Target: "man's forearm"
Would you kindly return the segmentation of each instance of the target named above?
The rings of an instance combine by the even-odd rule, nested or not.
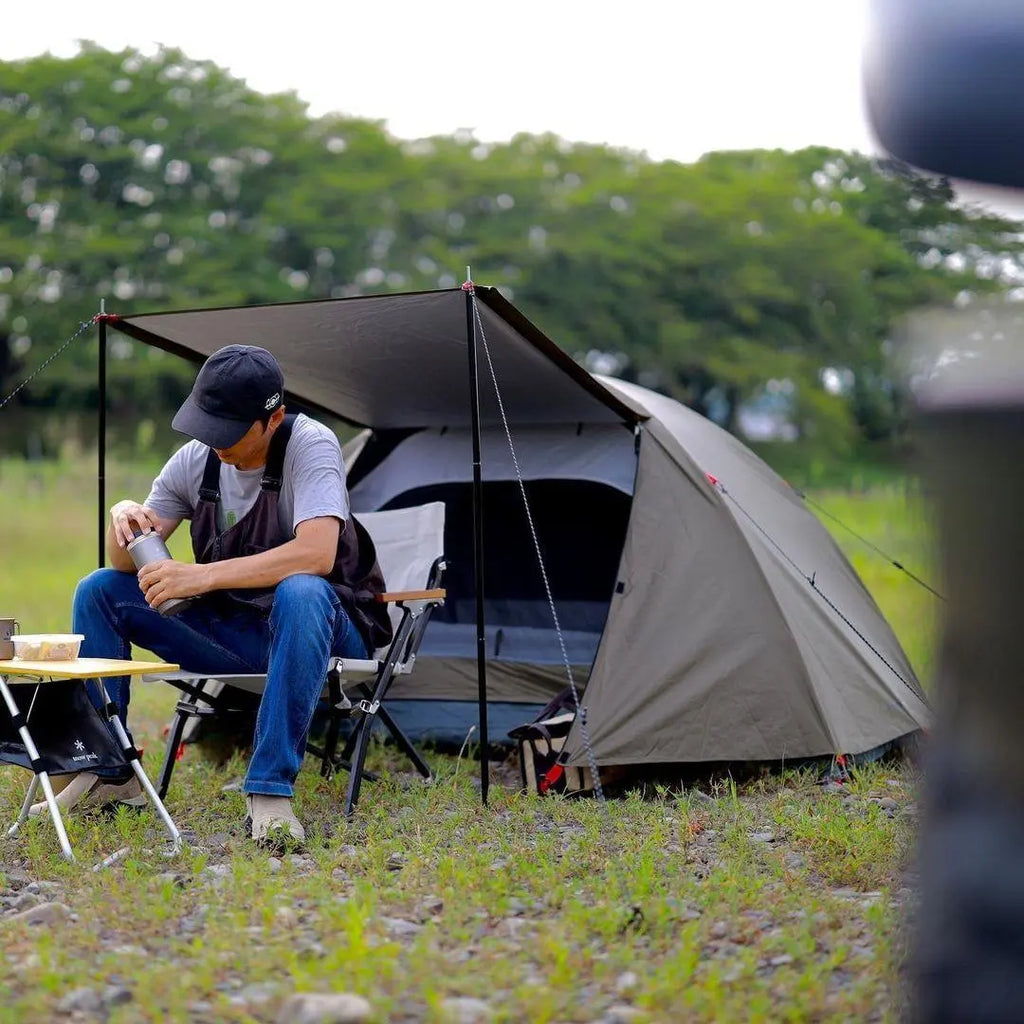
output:
[[[258,554],[236,557],[208,563],[204,566],[206,581],[205,590],[214,590],[242,588],[272,587],[288,576],[299,574],[326,576],[333,568],[334,553],[303,544],[300,540],[296,539]]]

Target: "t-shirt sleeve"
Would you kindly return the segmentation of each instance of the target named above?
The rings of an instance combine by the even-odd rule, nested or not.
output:
[[[301,522],[318,517],[336,517],[344,523],[350,514],[344,465],[339,442],[332,432],[323,427],[301,441],[298,445],[289,444],[289,454],[293,460],[290,474],[286,472],[284,486],[292,485],[292,526],[293,532]]]
[[[163,518],[178,520],[191,518],[193,514],[193,507],[190,483],[191,454],[189,445],[185,445],[169,459],[153,482],[150,492],[144,504]]]

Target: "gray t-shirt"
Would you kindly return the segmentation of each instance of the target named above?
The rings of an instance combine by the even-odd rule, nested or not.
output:
[[[333,431],[300,413],[296,418],[286,451],[278,509],[281,529],[285,536],[292,537],[299,523],[317,517],[333,516],[345,522],[350,514],[344,467],[339,443]],[[208,451],[201,442],[192,440],[172,455],[155,480],[145,504],[165,519],[192,519],[196,508]],[[264,467],[243,471],[223,463],[220,468],[218,525],[221,530],[230,528],[253,507],[260,490]]]

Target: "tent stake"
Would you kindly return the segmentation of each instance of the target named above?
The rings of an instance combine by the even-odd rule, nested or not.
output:
[[[98,515],[98,568],[103,568],[105,563],[106,504],[105,489],[106,406],[107,366],[107,347],[105,301],[101,299],[98,319],[99,337],[98,370],[98,430],[97,453]]]
[[[489,788],[486,658],[484,610],[484,570],[480,424],[475,322],[473,312],[474,288],[467,269],[467,279],[462,288],[465,293],[472,437],[473,469],[472,503],[473,511],[475,612],[477,629],[477,655],[479,730],[481,757],[481,796],[483,804],[487,805]]]

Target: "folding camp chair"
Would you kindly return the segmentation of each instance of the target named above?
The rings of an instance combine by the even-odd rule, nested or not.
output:
[[[350,771],[344,813],[350,816],[357,801],[363,778],[375,778],[363,768],[373,726],[378,719],[422,776],[429,780],[432,773],[421,755],[382,704],[395,675],[410,674],[432,610],[444,601],[445,591],[439,587],[443,577],[444,503],[434,502],[409,508],[360,514],[359,519],[372,537],[388,591],[378,598],[387,603],[395,634],[389,648],[376,650],[370,659],[331,658],[320,703],[328,721],[322,746],[307,742],[306,751],[321,759],[321,773],[328,778],[340,767]],[[157,789],[162,797],[167,791],[187,724],[191,719],[229,714],[240,707],[239,693],[262,694],[265,675],[217,676],[180,672],[145,677],[148,681],[163,680],[187,695],[178,703],[169,731]],[[337,751],[343,720],[355,720],[342,752]],[[358,699],[352,700],[344,690],[347,684]]]

